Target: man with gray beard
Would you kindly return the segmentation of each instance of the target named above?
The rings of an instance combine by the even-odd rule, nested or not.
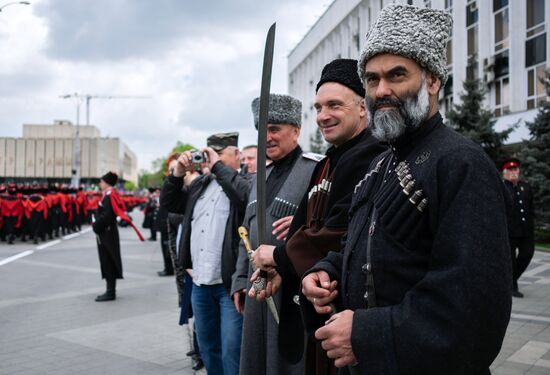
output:
[[[375,158],[368,173],[356,186],[350,209],[350,224],[343,254],[332,252],[308,271],[303,279],[300,300],[306,328],[322,341],[322,346],[343,373],[353,372],[373,374],[490,374],[489,367],[501,348],[511,310],[511,267],[506,225],[505,194],[497,170],[481,148],[444,125],[438,110],[438,94],[447,79],[445,45],[452,27],[451,15],[439,10],[402,5],[385,7],[367,37],[366,46],[359,61],[359,72],[365,86],[370,125],[375,136],[391,145],[390,150]]]

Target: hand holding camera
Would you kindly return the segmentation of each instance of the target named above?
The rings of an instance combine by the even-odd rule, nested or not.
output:
[[[177,160],[177,163],[173,170],[172,174],[176,177],[183,177],[187,172],[194,171],[194,164],[192,163],[193,157],[192,152],[186,151],[181,153]]]
[[[213,165],[218,161],[220,160],[218,153],[213,149],[209,147],[206,147],[201,150],[203,154],[206,158],[205,162],[202,166],[202,167],[206,167],[211,170]]]
[[[182,177],[188,172],[193,172],[199,169],[202,170],[206,169],[211,169],[214,164],[219,160],[218,154],[211,147],[207,147],[200,150],[185,151],[179,156],[177,165],[173,169],[173,175],[176,177]]]

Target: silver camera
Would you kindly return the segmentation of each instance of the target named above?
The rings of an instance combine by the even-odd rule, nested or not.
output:
[[[206,162],[208,158],[207,157],[206,153],[204,153],[200,151],[193,151],[191,154],[191,160],[193,164],[200,164]]]

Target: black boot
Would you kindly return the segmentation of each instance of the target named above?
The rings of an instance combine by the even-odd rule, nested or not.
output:
[[[512,290],[512,296],[518,298],[522,298],[524,297],[523,293],[520,292],[518,286],[517,281],[514,281],[513,287]]]
[[[117,299],[116,298],[116,279],[114,280],[107,280],[107,289],[105,293],[101,295],[98,295],[95,300],[97,302],[109,301]]]
[[[204,366],[204,364],[201,357],[197,355],[196,355],[192,357],[192,366],[191,368],[196,371],[197,371],[203,368]]]

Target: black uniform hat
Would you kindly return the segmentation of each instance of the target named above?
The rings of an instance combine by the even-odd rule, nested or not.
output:
[[[363,98],[365,97],[365,90],[357,72],[357,60],[351,59],[336,59],[329,63],[323,68],[321,76],[316,88],[316,93],[322,85],[327,82],[335,82],[343,85],[349,88]]]
[[[12,195],[13,195],[19,192],[17,185],[13,183],[10,183],[8,186],[8,193]]]
[[[516,168],[520,166],[521,164],[518,158],[508,158],[503,161],[501,167],[501,171],[505,170],[506,169]]]
[[[238,140],[239,132],[230,132],[228,133],[220,133],[212,135],[207,139],[207,146],[210,147],[216,151],[221,151],[229,146],[233,146],[238,147]]]
[[[102,180],[109,185],[112,186],[116,185],[116,184],[118,180],[118,175],[114,172],[109,171],[109,172],[102,176],[101,179]]]

